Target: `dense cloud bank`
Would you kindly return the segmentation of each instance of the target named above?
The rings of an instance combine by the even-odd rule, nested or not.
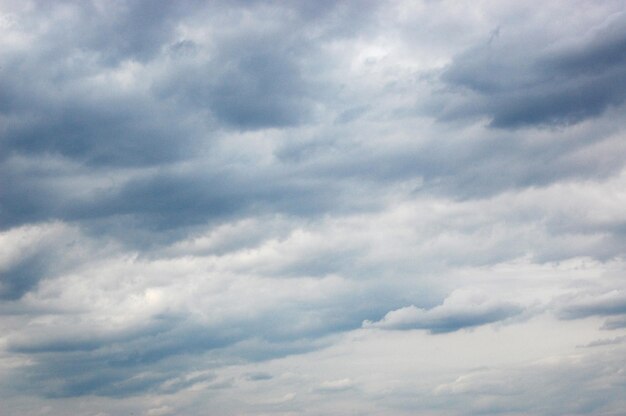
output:
[[[626,314],[626,23],[625,2],[292,2],[0,1],[0,398],[4,414],[175,415],[296,414],[564,414],[616,415],[624,413]]]

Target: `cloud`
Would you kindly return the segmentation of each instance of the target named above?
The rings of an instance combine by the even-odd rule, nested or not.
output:
[[[623,281],[626,220],[625,59],[624,12],[617,3],[511,2],[285,2],[267,1],[150,3],[143,1],[19,2],[3,1],[0,22],[0,396],[5,414],[83,414],[85,396],[93,414],[221,414],[382,414],[517,413],[538,416],[555,413],[612,414],[623,408],[619,363],[626,312]]]
[[[591,342],[585,345],[581,346],[583,348],[602,347],[604,346],[620,344],[626,341],[626,336],[621,336],[623,337],[618,337],[607,339],[599,339]]]
[[[400,330],[419,329],[426,329],[433,333],[445,333],[501,321],[519,314],[523,311],[521,307],[513,303],[492,300],[481,293],[463,290],[457,290],[444,300],[443,304],[430,309],[424,309],[418,308],[413,305],[388,312],[379,322],[363,321],[363,328],[375,328]]]
[[[246,375],[246,379],[252,381],[263,381],[272,379],[273,377],[272,375],[267,373],[261,372],[255,372],[253,373],[249,373]]]
[[[345,379],[331,380],[322,382],[317,389],[318,392],[326,393],[343,391],[354,388],[354,383],[348,378],[343,378]]]
[[[91,329],[91,335],[84,328],[76,334],[71,328],[58,328],[64,335],[46,336],[39,335],[40,340],[30,339],[10,341],[9,351],[19,354],[27,354],[33,358],[33,362],[26,371],[15,375],[16,386],[26,386],[48,397],[72,397],[90,394],[113,397],[125,397],[151,391],[165,393],[178,391],[204,380],[196,378],[183,381],[174,380],[192,364],[183,359],[186,354],[199,354],[229,345],[236,341],[237,335],[213,334],[211,329],[177,318],[161,317],[134,328],[127,328],[117,333],[108,334],[105,328]],[[64,374],[63,380],[58,380],[55,374]],[[81,321],[76,326],[85,326]]]
[[[76,229],[60,223],[52,223],[41,225],[32,225],[12,229],[6,232],[0,233],[0,243],[6,247],[0,256],[0,299],[7,300],[18,300],[27,293],[35,289],[39,281],[47,277],[52,277],[69,264],[81,261],[82,250],[89,248],[86,246],[81,248],[76,245],[79,234]]]
[[[442,79],[445,84],[468,92],[470,97],[464,100],[462,93],[452,95],[457,99],[461,98],[459,105],[453,103],[439,115],[446,118],[483,115],[489,117],[491,126],[501,128],[573,124],[592,117],[597,117],[610,107],[621,105],[626,98],[626,75],[623,57],[617,51],[626,47],[626,29],[622,15],[616,13],[586,29],[586,33],[566,34],[555,39],[533,36],[529,39],[507,33],[509,28],[503,26],[489,42],[471,49],[457,56],[443,74]]]
[[[275,45],[283,39],[279,34],[263,39],[248,33],[244,38],[229,42],[216,58],[217,62],[212,61],[193,64],[192,69],[186,69],[186,73],[173,73],[156,87],[164,97],[174,97],[184,104],[207,109],[218,121],[228,127],[243,129],[275,128],[293,126],[306,121],[310,114],[312,102],[311,88],[302,76],[299,64],[288,51],[276,50]],[[270,43],[275,47],[269,48]]]
[[[3,92],[0,96],[0,111],[6,121],[1,144],[3,161],[10,156],[57,155],[95,166],[137,166],[171,162],[189,154],[187,144],[199,135],[198,128],[204,125],[181,118],[181,112],[164,102],[154,101],[145,83],[137,81],[150,73],[150,63],[134,61],[135,54],[143,55],[142,42],[134,44],[131,36],[124,36],[120,28],[91,32],[96,27],[88,20],[118,22],[130,32],[134,30],[141,36],[148,35],[145,45],[158,50],[161,46],[154,42],[161,37],[150,35],[147,26],[137,30],[138,26],[118,21],[117,11],[122,14],[140,15],[146,18],[146,24],[150,20],[139,1],[95,10],[83,10],[92,8],[89,3],[79,4],[49,5],[50,11],[59,21],[51,25],[37,23],[44,15],[34,16],[32,24],[27,16],[14,27],[20,33],[30,24],[47,29],[52,33],[32,33],[41,43],[8,47],[3,54],[3,65],[0,83]],[[168,31],[158,21],[151,29],[166,37]],[[94,44],[89,44],[87,31],[102,38]],[[83,32],[84,37],[77,37],[63,31]],[[109,63],[105,56],[122,54]],[[121,43],[129,41],[128,45],[116,45],[116,40]],[[88,44],[80,44],[80,40],[87,40]]]
[[[626,295],[620,290],[616,289],[606,293],[594,294],[588,293],[584,293],[571,299],[560,309],[559,314],[563,319],[577,319],[592,316],[609,316],[613,315],[626,314]]]
[[[606,320],[602,328],[610,330],[626,328],[626,316],[617,316],[619,317],[610,318]]]
[[[498,414],[522,411],[535,414],[549,414],[553,411],[588,414],[618,414],[620,408],[623,404],[623,399],[618,397],[618,391],[624,379],[612,364],[614,359],[624,348],[616,347],[611,353],[600,353],[584,357],[556,357],[529,363],[524,367],[509,368],[505,371],[494,369],[482,369],[460,376],[452,382],[438,386],[436,393],[444,400],[456,401],[456,405],[472,412],[484,414]],[[608,387],[601,395],[592,387],[596,383],[604,383]],[[576,399],[570,399],[573,391],[576,391]]]
[[[35,254],[22,259],[17,263],[12,265],[7,269],[2,271],[0,279],[0,298],[12,300],[18,299],[27,292],[33,289],[37,282],[43,278],[47,270],[49,260],[43,255]]]

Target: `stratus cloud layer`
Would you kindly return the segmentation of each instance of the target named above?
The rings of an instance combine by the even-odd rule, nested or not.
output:
[[[391,414],[617,415],[624,413],[626,334],[626,140],[626,14],[625,2],[292,2],[5,2],[0,3],[0,392],[3,414],[170,415],[300,414],[304,415]]]

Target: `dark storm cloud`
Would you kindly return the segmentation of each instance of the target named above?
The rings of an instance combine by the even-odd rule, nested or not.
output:
[[[626,57],[622,51],[626,48],[626,28],[623,15],[613,17],[598,27],[590,28],[587,33],[574,35],[570,38],[552,40],[529,38],[518,35],[507,35],[507,28],[503,27],[493,39],[456,57],[442,77],[442,81],[459,94],[451,94],[451,100],[438,115],[444,119],[483,115],[491,119],[490,126],[502,128],[512,128],[537,125],[567,125],[600,115],[609,107],[621,105],[626,98]]]

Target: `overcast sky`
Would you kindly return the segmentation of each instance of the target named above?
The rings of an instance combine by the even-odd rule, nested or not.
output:
[[[0,9],[0,414],[65,416],[406,415],[625,415],[626,403],[626,1],[616,1],[99,1],[1,1]]]

